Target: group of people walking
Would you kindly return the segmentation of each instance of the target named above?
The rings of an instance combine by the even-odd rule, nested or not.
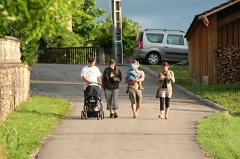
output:
[[[109,60],[109,66],[105,68],[102,75],[97,65],[95,66],[96,61],[94,57],[90,57],[86,66],[82,68],[81,75],[82,78],[85,82],[84,89],[84,93],[86,88],[86,84],[96,84],[101,89],[103,89],[107,105],[106,109],[110,111],[110,118],[118,118],[118,111],[117,113],[119,107],[118,102],[119,89],[119,85],[122,80],[122,73],[120,69],[116,66],[116,62],[113,58]],[[137,118],[139,109],[142,101],[142,92],[144,89],[142,83],[145,78],[145,72],[138,69],[140,65],[138,61],[134,60],[130,65],[128,70],[126,73],[127,75],[125,79],[125,83],[127,84],[126,92],[128,95],[131,103],[131,107],[133,114],[133,118]],[[160,113],[157,118],[164,119],[168,119],[170,98],[172,97],[172,85],[175,81],[174,72],[170,70],[168,70],[170,66],[167,62],[162,62],[162,70],[159,71],[156,78],[156,82],[158,83],[158,90],[156,98],[160,98]],[[165,108],[165,116],[163,114]]]

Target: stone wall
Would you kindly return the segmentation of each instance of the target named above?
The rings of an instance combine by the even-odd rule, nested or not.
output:
[[[18,39],[13,37],[5,37],[4,39],[0,37],[0,120],[4,121],[8,113],[9,113],[17,107],[21,102],[26,101],[29,95],[30,85],[30,69],[28,65],[24,64],[21,63],[20,56],[20,43]]]

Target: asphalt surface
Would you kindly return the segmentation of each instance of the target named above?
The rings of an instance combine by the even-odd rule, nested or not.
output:
[[[120,83],[118,119],[109,118],[109,113],[106,109],[105,96],[102,97],[105,117],[102,121],[95,118],[90,118],[87,120],[82,120],[80,116],[83,109],[83,82],[80,76],[81,69],[85,65],[69,65],[47,64],[36,64],[31,71],[31,80],[34,86],[31,90],[32,94],[62,97],[67,99],[72,103],[73,109],[71,113],[67,116],[43,142],[42,146],[31,155],[31,158],[44,159],[93,159],[97,158],[106,159],[155,159],[159,158],[164,159],[201,159],[208,158],[206,153],[202,152],[199,146],[195,141],[195,127],[196,121],[207,115],[213,114],[219,111],[225,111],[222,107],[212,102],[195,95],[176,85],[173,88],[173,95],[170,104],[169,120],[161,119],[157,117],[159,113],[159,99],[155,99],[156,87],[155,78],[156,74],[150,70],[144,67],[139,68],[144,70],[146,75],[145,81],[142,83],[144,88],[143,95],[143,101],[137,117],[134,120],[128,96],[125,92],[126,88],[124,81]],[[122,72],[124,80],[126,75],[127,65],[118,66]],[[97,65],[102,72],[107,65]]]

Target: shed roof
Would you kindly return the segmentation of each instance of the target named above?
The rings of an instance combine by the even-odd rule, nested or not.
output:
[[[215,7],[209,10],[203,12],[203,13],[196,15],[195,16],[187,32],[186,33],[185,37],[188,37],[190,33],[194,28],[194,26],[195,26],[201,21],[203,17],[206,17],[215,13],[224,9],[237,3],[240,2],[240,0],[228,0],[228,2],[223,3],[218,6]]]

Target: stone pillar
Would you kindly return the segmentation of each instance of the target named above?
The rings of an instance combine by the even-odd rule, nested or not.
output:
[[[5,38],[0,38],[0,63],[21,63],[20,57],[21,59],[20,48],[20,42],[17,38],[8,36],[5,36]]]
[[[28,65],[24,64],[21,63],[20,56],[21,58],[20,49],[20,42],[17,38],[11,37],[7,37],[3,38],[0,38],[0,120],[5,120],[7,114],[14,110],[21,102],[26,101],[29,95],[30,85],[30,69]]]

